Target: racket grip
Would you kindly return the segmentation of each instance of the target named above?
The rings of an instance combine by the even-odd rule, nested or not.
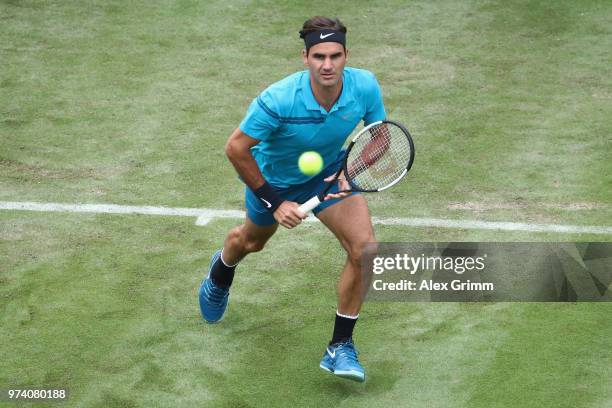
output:
[[[299,206],[299,210],[305,213],[307,213],[311,211],[318,206],[321,202],[321,201],[318,196],[315,196],[310,199],[301,205]]]

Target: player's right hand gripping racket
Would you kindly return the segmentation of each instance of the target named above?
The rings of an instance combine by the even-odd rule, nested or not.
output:
[[[299,208],[302,212],[307,213],[319,205],[338,178],[343,174],[350,186],[350,189],[337,192],[378,192],[389,188],[398,183],[409,172],[414,160],[414,144],[412,138],[406,128],[398,122],[383,120],[371,124],[363,128],[352,140],[347,149],[343,164],[332,180],[321,193],[302,204]]]

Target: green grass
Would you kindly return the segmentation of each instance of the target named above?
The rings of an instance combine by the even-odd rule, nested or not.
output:
[[[4,237],[0,250],[7,255],[3,261],[2,384],[68,386],[72,394],[70,406],[192,406],[203,401],[215,406],[322,406],[330,403],[354,406],[387,406],[401,403],[406,406],[595,406],[611,397],[609,385],[612,363],[607,351],[612,330],[607,322],[611,304],[484,304],[366,303],[356,336],[369,377],[365,386],[334,379],[316,366],[330,333],[333,315],[335,271],[342,265],[342,252],[329,233],[319,226],[306,226],[301,232],[307,245],[288,239],[291,232],[282,231],[264,252],[249,257],[239,269],[228,315],[221,325],[209,326],[201,323],[195,295],[208,258],[216,240],[232,223],[215,222],[204,230],[183,219],[125,216],[3,215]],[[308,260],[315,251],[328,262],[318,263]],[[281,259],[276,255],[282,251],[291,254]]]
[[[75,202],[243,209],[243,188],[221,150],[229,133],[238,125],[250,101],[269,84],[301,68],[298,28],[312,14],[338,15],[349,28],[350,65],[373,70],[381,83],[389,116],[407,124],[416,140],[417,158],[410,177],[385,195],[368,197],[374,216],[427,217],[609,226],[612,218],[611,119],[612,5],[603,1],[541,1],[343,2],[233,1],[219,2],[179,1],[134,2],[0,1],[0,201]],[[66,386],[72,392],[67,407],[242,406],[612,407],[610,304],[482,304],[366,303],[355,335],[369,379],[364,386],[326,376],[316,365],[330,336],[335,303],[334,286],[344,255],[332,235],[319,225],[304,225],[293,231],[280,230],[264,251],[247,258],[238,270],[229,312],[221,325],[202,324],[195,295],[211,255],[237,220],[217,220],[198,228],[190,218],[36,213],[0,211],[0,386]],[[378,226],[375,234],[382,241],[609,241],[608,236]]]

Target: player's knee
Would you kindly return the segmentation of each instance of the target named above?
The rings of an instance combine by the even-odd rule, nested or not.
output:
[[[246,251],[250,253],[254,252],[258,252],[262,250],[263,249],[265,245],[265,241],[257,239],[251,238],[253,237],[246,237],[244,244],[244,247]]]
[[[260,237],[254,236],[248,232],[244,225],[242,225],[232,229],[229,233],[229,238],[231,242],[240,248],[241,252],[245,253],[249,253],[261,251],[264,247],[267,240],[267,238]]]
[[[353,265],[360,266],[361,266],[362,260],[361,260],[363,252],[363,251],[356,249],[348,251],[348,256],[349,260]]]
[[[368,245],[374,243],[375,241],[373,234],[364,237],[364,239],[350,245],[347,252],[348,256],[350,262],[357,266],[361,266],[364,254]]]
[[[227,239],[234,245],[241,244],[243,240],[243,230],[242,226],[239,226],[232,228],[228,233]]]

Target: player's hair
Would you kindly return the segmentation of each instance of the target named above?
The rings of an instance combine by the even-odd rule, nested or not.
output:
[[[337,17],[333,18],[322,16],[314,16],[304,22],[302,28],[299,32],[300,38],[304,39],[307,35],[311,33],[322,29],[326,29],[347,33],[347,29],[344,25]]]

